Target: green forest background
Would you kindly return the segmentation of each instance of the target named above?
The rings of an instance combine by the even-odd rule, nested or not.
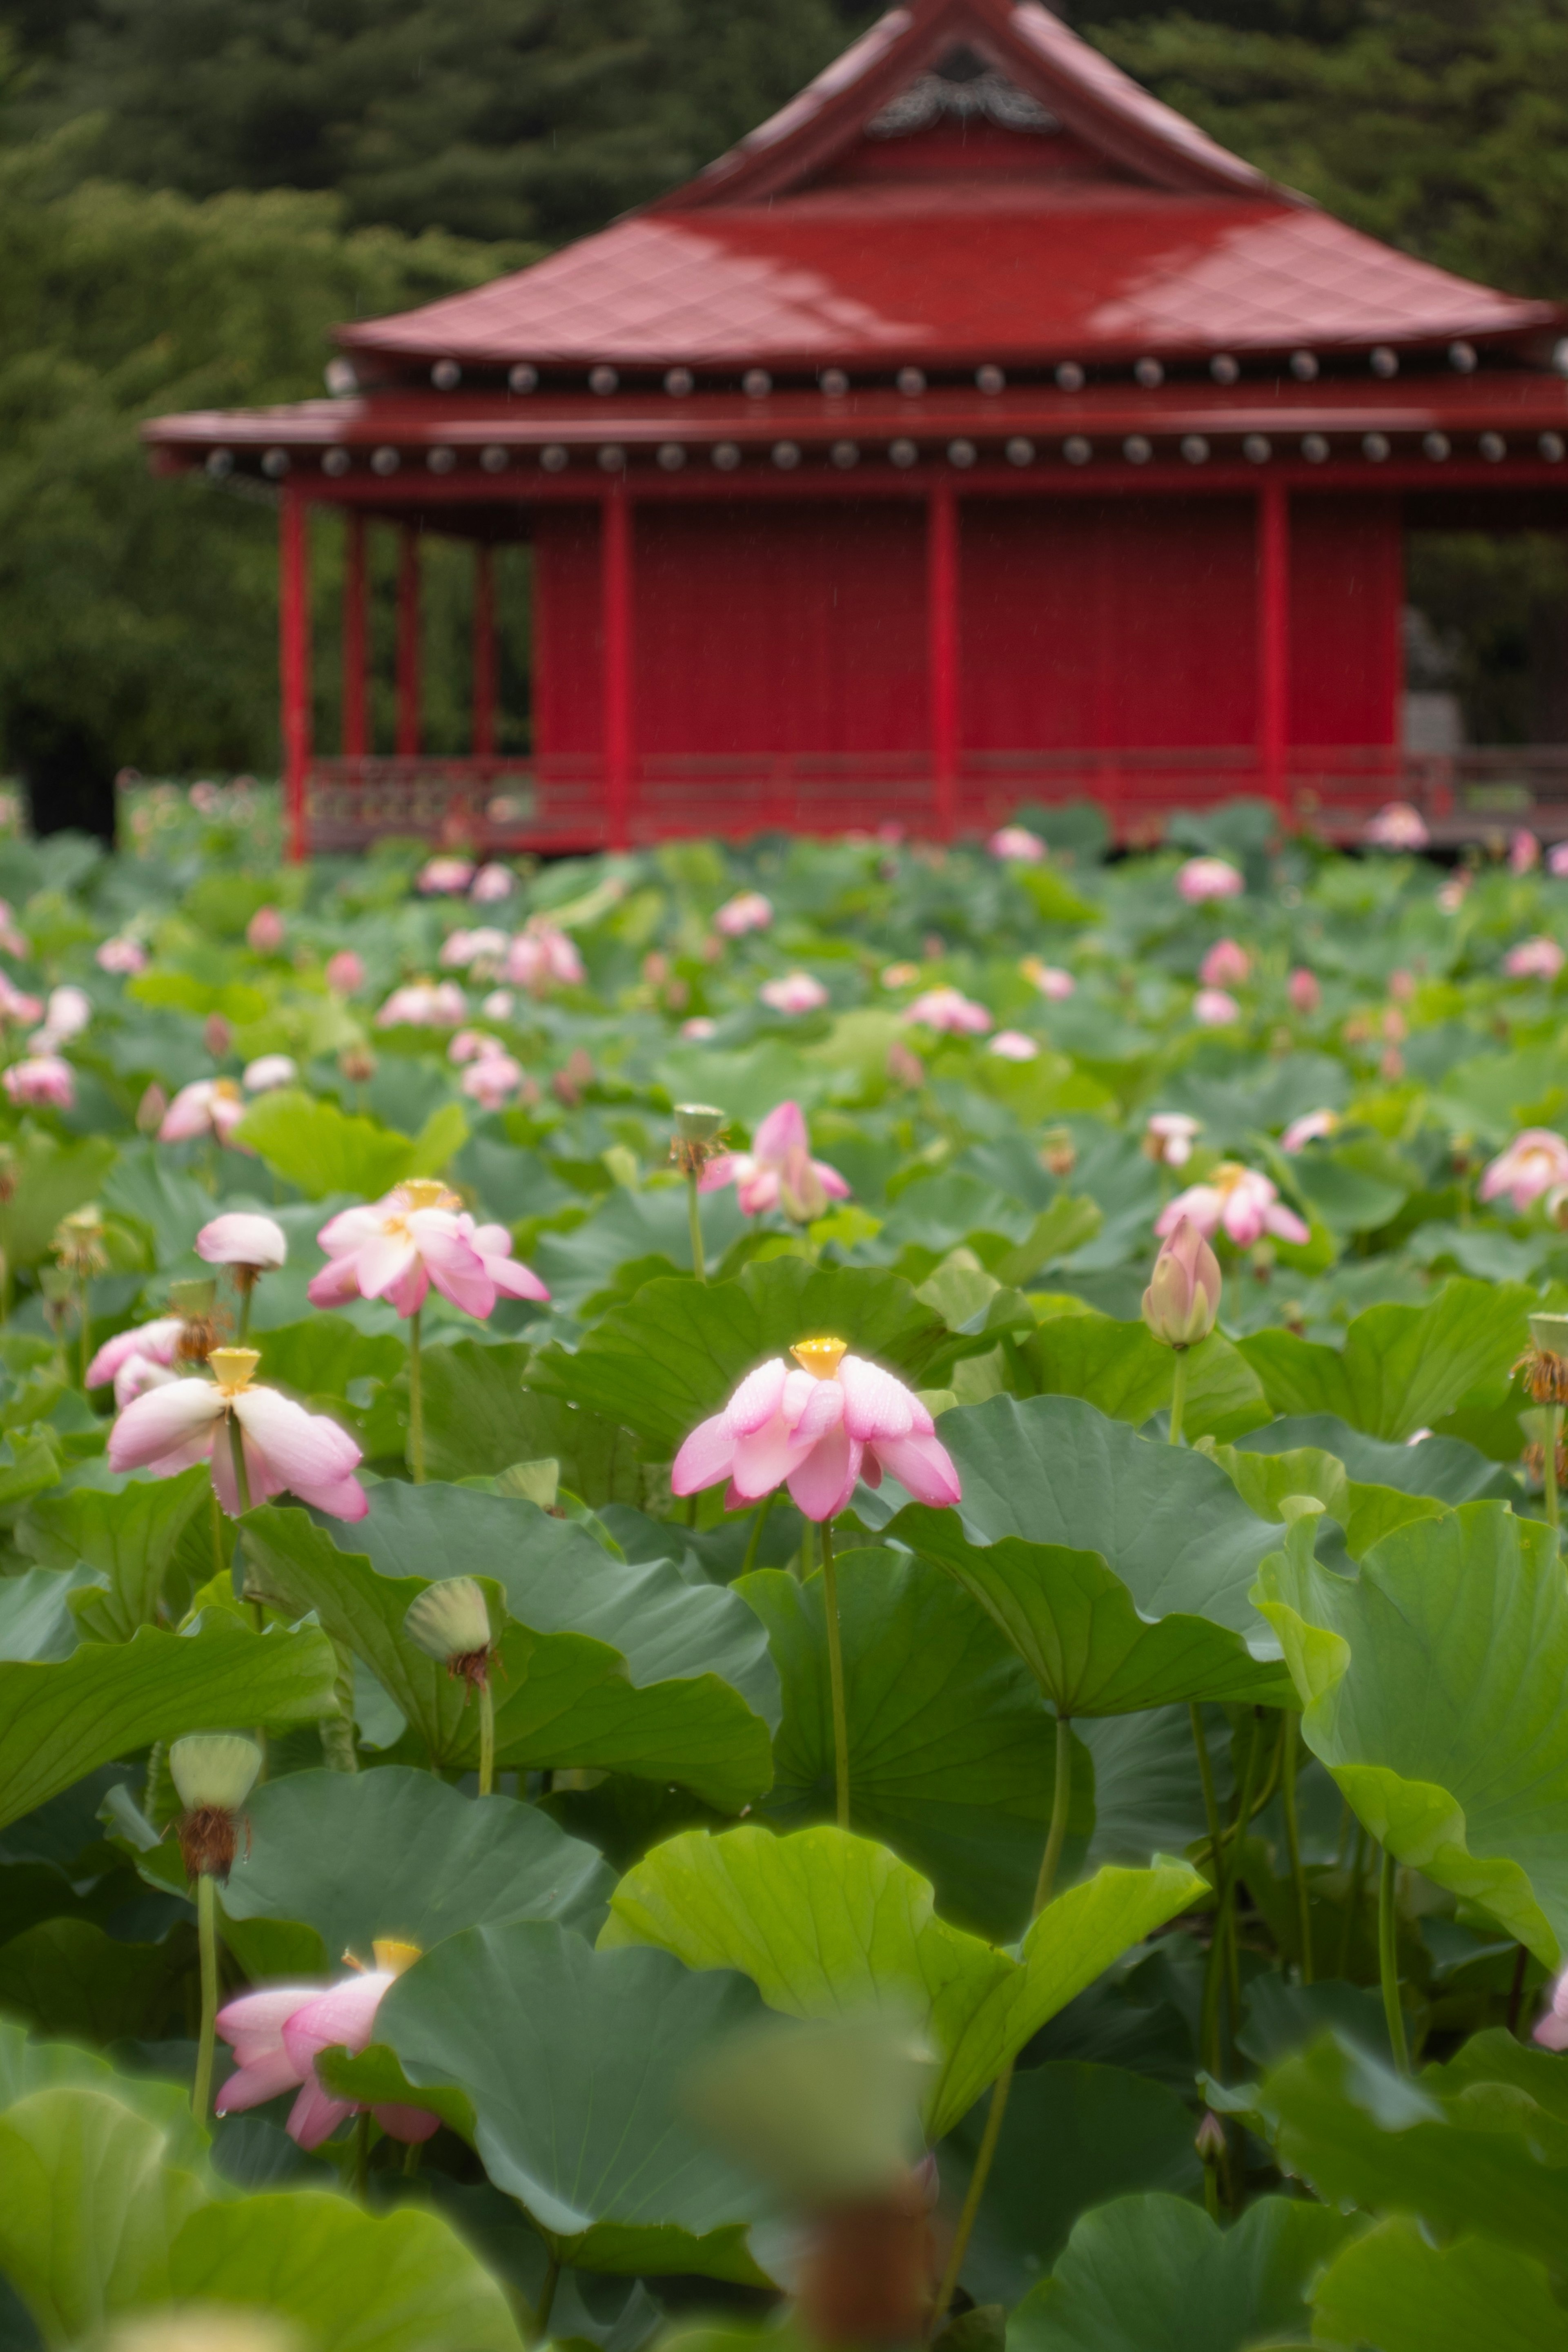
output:
[[[13,761],[63,730],[87,735],[114,764],[183,776],[276,768],[273,517],[265,506],[204,484],[152,481],[135,437],[141,418],[170,408],[290,399],[320,391],[331,322],[410,306],[531,259],[690,173],[799,88],[877,12],[829,0],[0,0],[0,735]],[[1202,0],[1181,9],[1125,0],[1079,0],[1064,14],[1138,78],[1233,148],[1364,228],[1434,261],[1522,293],[1568,298],[1568,0]],[[1413,586],[1481,740],[1538,731],[1563,672],[1563,559],[1549,541],[1437,541],[1421,551]],[[463,744],[465,568],[439,559],[432,567],[429,740],[435,750]],[[523,643],[525,567],[507,581],[509,644]],[[526,681],[513,674],[506,694],[514,744],[526,740]]]

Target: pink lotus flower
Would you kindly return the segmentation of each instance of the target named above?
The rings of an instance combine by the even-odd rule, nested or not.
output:
[[[988,838],[988,848],[989,855],[998,860],[1030,863],[1040,863],[1047,856],[1047,845],[1043,839],[1027,827],[1010,824],[998,829]]]
[[[44,1006],[42,1001],[16,988],[5,972],[0,972],[0,1022],[16,1024],[21,1025],[37,1022],[44,1013]]]
[[[492,862],[483,866],[475,877],[469,895],[476,903],[485,905],[499,903],[508,898],[516,888],[516,878],[511,871],[503,865]]]
[[[1554,982],[1562,971],[1565,961],[1563,949],[1552,939],[1542,936],[1530,939],[1509,950],[1503,961],[1503,971],[1510,979]]]
[[[513,1099],[523,1082],[525,1074],[520,1065],[503,1050],[484,1054],[467,1069],[460,1082],[460,1092],[487,1111],[497,1111]]]
[[[890,1474],[921,1502],[945,1507],[961,1499],[956,1468],[936,1437],[930,1414],[911,1390],[883,1368],[850,1354],[841,1339],[803,1340],[791,1349],[800,1370],[775,1358],[745,1377],[723,1411],[694,1429],[676,1455],[670,1477],[673,1494],[685,1496],[728,1480],[726,1507],[738,1508],[784,1484],[801,1513],[817,1522],[828,1520],[843,1508],[862,1475],[873,1487]]]
[[[93,1010],[90,998],[78,987],[65,985],[50,991],[43,1024],[27,1041],[34,1053],[53,1054],[89,1026]]]
[[[1552,1986],[1548,2011],[1534,2025],[1532,2038],[1545,2048],[1557,2052],[1568,2049],[1568,1969],[1557,1977]]]
[[[765,982],[758,990],[759,1000],[771,1010],[786,1015],[803,1015],[821,1010],[829,1001],[829,991],[817,978],[803,971],[797,971]]]
[[[801,1224],[825,1213],[828,1199],[848,1199],[852,1188],[834,1168],[810,1159],[808,1125],[799,1105],[791,1099],[778,1106],[758,1124],[750,1153],[722,1153],[705,1165],[698,1182],[699,1192],[711,1192],[735,1183],[739,1209],[749,1217],[781,1207],[789,1217]]]
[[[714,928],[725,937],[735,939],[752,931],[768,929],[774,919],[774,909],[770,901],[760,892],[750,890],[736,894],[717,909],[713,918]]]
[[[966,997],[956,987],[943,984],[923,992],[905,1008],[901,1018],[908,1024],[920,1025],[943,1034],[976,1035],[987,1033],[992,1025],[992,1017],[984,1006]]]
[[[1336,1132],[1343,1122],[1340,1114],[1330,1108],[1322,1108],[1301,1116],[1287,1126],[1281,1139],[1281,1149],[1291,1157],[1301,1151],[1308,1142],[1329,1139]]]
[[[1200,966],[1199,978],[1207,987],[1223,989],[1245,984],[1251,973],[1251,959],[1239,942],[1228,938],[1216,942],[1206,954]]]
[[[365,974],[362,960],[351,950],[341,950],[333,954],[327,963],[325,973],[326,984],[331,992],[343,996],[352,996],[364,985]]]
[[[1046,964],[1037,957],[1030,956],[1021,961],[1019,971],[1049,1002],[1065,1001],[1076,993],[1076,982],[1071,973],[1061,968]]]
[[[1549,872],[1556,878],[1568,877],[1568,842],[1558,842],[1548,854],[1547,864]]]
[[[158,1128],[159,1140],[174,1141],[210,1137],[225,1145],[246,1111],[239,1087],[226,1076],[193,1082],[179,1089]]]
[[[1479,1186],[1479,1198],[1487,1202],[1507,1193],[1516,1214],[1523,1214],[1536,1199],[1554,1186],[1568,1182],[1568,1142],[1552,1129],[1534,1128],[1522,1131],[1488,1167]]]
[[[1457,913],[1462,907],[1470,887],[1470,877],[1468,872],[1462,872],[1452,877],[1440,886],[1436,895],[1436,903],[1440,910],[1448,914]]]
[[[481,1002],[480,1010],[485,1018],[498,1022],[507,1022],[514,1012],[515,1000],[511,992],[503,989],[491,991]]]
[[[1397,851],[1419,851],[1430,842],[1428,829],[1419,812],[1407,803],[1392,802],[1377,812],[1364,827],[1364,839],[1368,845]]]
[[[284,943],[286,929],[282,915],[272,906],[264,906],[254,914],[246,928],[246,941],[252,951],[259,955],[270,957],[277,955]]]
[[[1176,890],[1186,902],[1193,905],[1239,896],[1245,888],[1244,878],[1239,870],[1227,860],[1218,856],[1200,856],[1188,859],[1179,869],[1176,878]]]
[[[30,941],[16,925],[11,908],[5,900],[0,898],[0,950],[20,960],[27,958],[31,952]]]
[[[147,950],[138,940],[130,936],[114,936],[101,942],[95,951],[95,961],[99,969],[111,975],[126,977],[138,975],[146,968],[149,959]]]
[[[1268,1233],[1292,1244],[1305,1244],[1311,1232],[1301,1219],[1280,1202],[1277,1187],[1268,1176],[1233,1162],[1221,1162],[1203,1182],[1190,1187],[1169,1202],[1155,1223],[1155,1233],[1164,1239],[1174,1234],[1183,1217],[1189,1217],[1206,1240],[1212,1241],[1221,1230],[1238,1247],[1249,1248]]]
[[[1509,863],[1511,869],[1517,877],[1533,871],[1541,863],[1541,845],[1535,835],[1527,828],[1517,828],[1511,837]]]
[[[443,969],[462,970],[482,964],[490,976],[499,971],[510,943],[507,933],[497,929],[482,927],[475,929],[458,929],[451,934],[442,947],[439,961]]]
[[[1241,1008],[1235,998],[1223,990],[1216,988],[1202,988],[1196,993],[1192,1008],[1194,1019],[1202,1026],[1229,1025],[1242,1018]]]
[[[505,1050],[499,1041],[481,1031],[466,1028],[457,1031],[447,1047],[447,1058],[454,1066],[462,1066],[483,1058],[486,1055],[501,1053]]]
[[[74,1074],[69,1065],[53,1053],[27,1057],[5,1068],[3,1084],[11,1101],[21,1107],[70,1109],[75,1102]]]
[[[1016,1029],[1004,1029],[989,1041],[987,1051],[989,1055],[1017,1063],[1027,1063],[1038,1057],[1040,1049],[1037,1040]]]
[[[1321,1005],[1322,992],[1321,985],[1315,974],[1307,968],[1297,968],[1291,972],[1287,984],[1287,995],[1291,1007],[1299,1015],[1309,1016],[1317,1012]]]
[[[580,951],[568,935],[544,917],[534,917],[509,945],[505,970],[506,978],[537,994],[544,994],[551,985],[579,985],[586,975]]]
[[[228,1426],[231,1413],[240,1427],[251,1502],[258,1503],[286,1491],[342,1520],[359,1520],[369,1511],[368,1498],[352,1474],[361,1459],[360,1449],[338,1423],[309,1412],[273,1389],[250,1385],[259,1357],[253,1349],[215,1349],[209,1360],[214,1378],[181,1377],[145,1391],[121,1410],[109,1434],[109,1466],[119,1472],[148,1467],[155,1476],[172,1475],[199,1462],[209,1461],[214,1489],[225,1514],[237,1517],[240,1506]]]
[[[1143,1144],[1145,1154],[1156,1163],[1172,1168],[1183,1167],[1191,1156],[1196,1137],[1201,1131],[1201,1122],[1191,1115],[1174,1113],[1154,1113],[1147,1118]]]
[[[237,1212],[225,1213],[210,1221],[197,1233],[195,1253],[207,1264],[244,1267],[260,1271],[279,1269],[287,1260],[287,1237],[275,1221],[262,1213]]]
[[[471,1217],[459,1212],[457,1199],[435,1180],[410,1180],[378,1202],[342,1211],[319,1231],[317,1241],[331,1261],[308,1285],[308,1297],[318,1306],[334,1307],[355,1297],[386,1297],[400,1316],[410,1317],[421,1308],[432,1285],[455,1306],[482,1320],[492,1313],[498,1290],[507,1296],[538,1299],[549,1296],[532,1271],[510,1261],[511,1237],[501,1225],[476,1227]]]
[[[292,1057],[280,1052],[257,1057],[246,1066],[242,1075],[242,1083],[246,1091],[255,1094],[279,1089],[293,1085],[298,1076],[297,1066]]]
[[[716,1034],[717,1023],[708,1016],[697,1015],[687,1020],[681,1025],[680,1035],[689,1042],[706,1042]]]
[[[907,961],[894,962],[883,968],[880,975],[881,986],[892,992],[896,992],[917,984],[921,976],[921,968],[916,964]]]
[[[374,1948],[378,1966],[327,1989],[316,1984],[275,1986],[239,1996],[217,2013],[216,2031],[233,2047],[237,2063],[214,2102],[218,2116],[246,2111],[295,2087],[298,2092],[285,2127],[301,2147],[314,2150],[360,2107],[326,2092],[316,2076],[316,2061],[325,2050],[340,2045],[357,2056],[373,2038],[376,2012],[388,1988],[417,1955],[410,1947],[378,1941]],[[401,2103],[373,2106],[372,2116],[388,2137],[406,2143],[425,2141],[440,2127],[438,2116]]]
[[[438,856],[428,860],[416,877],[416,887],[422,895],[452,895],[466,892],[474,877],[476,869],[472,861],[458,856]]]
[[[86,1384],[89,1390],[113,1381],[117,1406],[125,1404],[149,1386],[159,1383],[143,1376],[150,1370],[162,1379],[173,1377],[166,1369],[174,1363],[184,1323],[178,1315],[158,1318],[115,1335],[99,1349],[89,1365]]]
[[[1184,1350],[1206,1339],[1213,1329],[1222,1303],[1223,1279],[1220,1267],[1208,1243],[1190,1218],[1182,1218],[1162,1244],[1149,1285],[1142,1297],[1142,1315],[1148,1328],[1163,1345]]]
[[[407,1026],[455,1029],[466,1015],[466,1001],[461,988],[454,982],[416,981],[395,989],[374,1016],[377,1027]]]

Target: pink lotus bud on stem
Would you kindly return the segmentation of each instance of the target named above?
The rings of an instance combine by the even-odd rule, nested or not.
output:
[[[1157,1340],[1174,1349],[1185,1350],[1208,1336],[1214,1328],[1221,1303],[1222,1276],[1216,1255],[1194,1222],[1184,1215],[1162,1247],[1142,1301],[1143,1318]]]

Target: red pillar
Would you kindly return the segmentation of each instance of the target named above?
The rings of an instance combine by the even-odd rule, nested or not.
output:
[[[1260,709],[1260,754],[1264,789],[1269,798],[1283,807],[1289,800],[1290,714],[1290,494],[1282,481],[1270,480],[1260,485],[1258,499],[1258,593]]]
[[[496,751],[497,667],[494,552],[490,545],[482,541],[476,545],[473,610],[473,654],[471,751],[475,757],[490,758]]]
[[[960,734],[958,603],[958,520],[956,490],[951,479],[940,476],[931,484],[927,510],[928,626],[934,822],[938,838],[950,841],[956,830]]]
[[[364,516],[351,509],[345,515],[345,553],[342,594],[341,641],[341,746],[344,755],[361,758],[371,750],[368,703],[368,640],[366,525]]]
[[[279,663],[284,793],[287,855],[292,861],[303,859],[308,846],[306,785],[311,753],[311,706],[308,510],[303,492],[292,484],[284,488],[280,503]]]
[[[601,502],[603,671],[603,730],[606,839],[611,850],[630,848],[632,753],[632,517],[623,477],[609,486]]]
[[[400,535],[397,628],[397,704],[396,749],[399,756],[416,757],[421,747],[422,662],[419,534],[413,527],[403,526]]]

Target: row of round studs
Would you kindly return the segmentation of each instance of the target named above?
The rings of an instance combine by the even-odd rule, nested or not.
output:
[[[1130,373],[1140,385],[1152,390],[1166,382],[1166,368],[1159,359],[1146,354],[1134,362]],[[594,394],[607,397],[621,389],[622,373],[615,366],[601,363],[590,370],[588,384]],[[463,367],[452,359],[442,359],[431,366],[431,382],[438,391],[455,391],[463,380]],[[1400,357],[1393,348],[1380,345],[1366,355],[1373,374],[1387,381],[1399,373]],[[894,380],[897,390],[906,397],[921,397],[928,388],[927,373],[916,365],[898,369]],[[687,397],[696,390],[696,376],[689,367],[669,368],[663,379],[664,391],[674,397]],[[508,371],[507,384],[515,394],[527,394],[538,388],[540,370],[530,362],[518,362]],[[1316,380],[1321,364],[1316,352],[1301,348],[1291,354],[1287,366],[1298,382]],[[1080,392],[1088,379],[1084,366],[1070,359],[1053,369],[1054,383],[1063,391]],[[771,395],[775,381],[768,370],[756,366],[744,373],[741,388],[749,398],[761,399]],[[1224,385],[1239,381],[1241,363],[1230,353],[1218,353],[1207,362],[1210,378]],[[828,367],[818,374],[818,387],[826,397],[841,397],[851,390],[851,378],[841,367]],[[988,362],[975,371],[974,383],[983,394],[999,394],[1009,381],[1003,368]],[[1472,373],[1479,362],[1473,344],[1458,341],[1448,347],[1448,363],[1458,373]],[[329,384],[353,390],[351,362],[340,377],[329,371]],[[1559,355],[1568,359],[1568,344],[1563,345]]]
[[[1241,455],[1251,464],[1266,464],[1278,454],[1291,454],[1262,435],[1251,434],[1240,441]],[[1145,435],[1132,435],[1120,443],[1120,456],[1133,465],[1148,464],[1155,455],[1155,444]],[[1040,454],[1035,442],[1020,435],[1007,441],[1003,455],[1015,467],[1030,466]],[[1308,434],[1296,445],[1299,455],[1309,463],[1322,464],[1333,454],[1329,439],[1321,434]],[[1207,437],[1188,434],[1178,444],[1180,457],[1194,467],[1207,463],[1214,453]],[[973,441],[960,437],[946,444],[946,461],[963,470],[975,466],[981,454]],[[399,472],[404,460],[397,449],[384,446],[371,452],[369,468],[383,478]],[[719,471],[735,471],[745,462],[740,445],[726,441],[712,447],[709,462]],[[768,453],[774,467],[786,472],[800,466],[805,453],[795,441],[779,441]],[[1382,463],[1393,456],[1393,445],[1385,435],[1373,431],[1361,437],[1360,453],[1370,462]],[[895,467],[907,469],[919,462],[921,452],[915,441],[900,438],[886,446],[886,457]],[[1478,436],[1476,450],[1489,463],[1501,463],[1511,452],[1507,439],[1494,431]],[[1536,436],[1535,454],[1551,463],[1562,463],[1568,446],[1563,435],[1549,431]],[[865,454],[857,443],[836,441],[828,451],[829,461],[842,471],[855,467]],[[684,469],[692,455],[682,444],[665,443],[655,451],[656,463],[668,473]],[[1082,467],[1095,458],[1095,444],[1075,435],[1060,445],[1066,462]],[[1427,459],[1442,463],[1455,453],[1448,436],[1434,430],[1424,436],[1420,446]],[[332,478],[350,472],[354,460],[347,449],[334,446],[323,453],[321,469]],[[563,445],[548,445],[539,453],[539,466],[552,475],[568,469],[572,455]],[[488,474],[507,470],[513,453],[494,444],[479,451],[478,466]],[[459,463],[456,451],[440,446],[426,453],[426,467],[438,476],[452,473]],[[628,463],[628,452],[619,445],[606,445],[596,452],[596,463],[605,472],[621,471]],[[273,448],[263,455],[260,468],[270,478],[280,479],[291,470],[289,453]],[[233,471],[234,453],[220,447],[208,455],[205,470],[216,479]]]

